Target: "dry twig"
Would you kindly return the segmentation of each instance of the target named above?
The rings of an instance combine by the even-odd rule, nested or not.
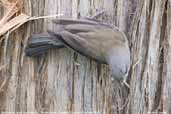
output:
[[[51,18],[55,17],[62,16],[62,14],[52,15],[48,16],[34,17],[29,16],[23,13],[19,13],[18,15],[14,16],[14,14],[17,14],[19,12],[20,8],[16,7],[19,5],[20,7],[19,3],[23,3],[18,1],[20,0],[13,0],[13,2],[9,2],[8,0],[0,0],[1,5],[5,8],[6,8],[7,11],[6,12],[2,19],[0,21],[0,36],[4,35],[5,33],[9,31],[11,32],[15,30],[25,23],[29,21],[41,19],[47,18]]]

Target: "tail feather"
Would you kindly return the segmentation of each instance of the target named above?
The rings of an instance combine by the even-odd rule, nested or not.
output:
[[[50,49],[55,48],[63,48],[64,46],[62,42],[58,41],[58,39],[54,38],[47,33],[43,33],[41,34],[35,34],[31,36],[28,40],[28,42],[27,46],[25,50],[26,55],[29,56],[36,56],[41,55],[45,53]]]

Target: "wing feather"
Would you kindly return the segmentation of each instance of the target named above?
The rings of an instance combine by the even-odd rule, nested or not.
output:
[[[103,57],[99,51],[96,46],[91,44],[92,42],[87,41],[86,39],[78,36],[79,35],[73,34],[67,31],[65,31],[58,33],[58,34],[50,32],[50,34],[58,35],[56,36],[68,47],[74,50],[79,53],[92,59],[100,62],[106,64],[105,58],[103,58]]]
[[[80,20],[68,19],[60,19],[56,21],[53,22],[60,25],[62,25],[63,30],[59,31],[54,31],[53,34],[65,44],[69,47],[81,54],[98,61],[102,63],[107,63],[106,60],[107,51],[115,46],[120,45],[124,45],[123,43],[124,36],[118,31],[113,30],[109,25],[109,27],[98,22],[93,21],[89,20],[85,20],[79,19]]]
[[[52,22],[56,24],[68,25],[69,24],[86,24],[93,25],[91,24],[96,25],[98,24],[98,22],[90,20],[82,19],[74,19],[60,18],[62,19],[53,20]]]

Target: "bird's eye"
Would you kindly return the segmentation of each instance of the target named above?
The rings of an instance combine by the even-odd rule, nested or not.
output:
[[[127,74],[128,70],[127,66],[124,73]]]

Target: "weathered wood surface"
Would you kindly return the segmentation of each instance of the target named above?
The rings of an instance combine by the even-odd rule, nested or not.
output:
[[[0,41],[0,61],[1,65],[6,64],[7,69],[1,69],[0,74],[0,110],[8,112],[61,112],[102,112],[108,114],[120,114],[122,109],[120,101],[116,95],[114,95],[113,85],[110,78],[110,72],[107,66],[103,65],[101,69],[100,81],[97,80],[99,73],[97,73],[97,63],[89,59],[77,54],[70,50],[66,49],[55,49],[50,51],[45,56],[34,58],[25,57],[24,50],[28,38],[31,34],[45,31],[48,29],[55,29],[50,20],[38,20],[40,21],[29,22],[13,33],[3,36],[4,40]],[[123,106],[124,114],[150,114],[150,112],[168,112],[171,110],[171,104],[168,103],[171,102],[171,24],[171,0],[24,0],[24,6],[23,11],[32,16],[37,16],[50,15],[59,13],[63,13],[65,17],[77,18],[79,15],[84,16],[94,15],[97,9],[103,9],[106,11],[106,15],[100,18],[119,27],[120,30],[125,32],[128,37],[130,45],[132,57],[132,67],[129,76],[129,81],[130,87],[128,96],[125,96],[129,99],[126,105]],[[1,17],[3,14],[3,10],[1,10]]]

